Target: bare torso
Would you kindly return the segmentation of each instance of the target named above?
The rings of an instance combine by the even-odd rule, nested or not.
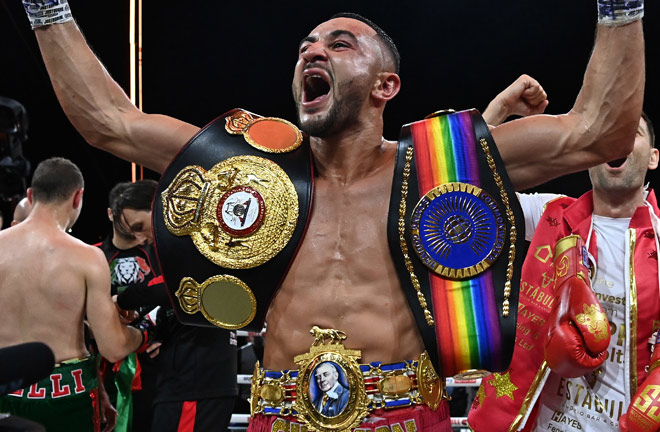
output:
[[[310,330],[314,325],[344,331],[347,335],[344,345],[348,348],[362,350],[362,362],[380,361],[389,362],[417,358],[423,350],[423,344],[399,281],[391,256],[387,240],[387,221],[393,174],[395,149],[392,143],[385,154],[385,163],[370,175],[350,184],[343,185],[321,177],[316,179],[314,203],[308,229],[296,258],[268,313],[264,365],[268,369],[295,369],[294,356],[308,351],[313,339]]]
[[[35,341],[47,343],[54,352],[56,362],[88,355],[83,336],[83,314],[85,309],[86,289],[84,276],[80,268],[83,264],[81,249],[88,247],[62,231],[44,227],[28,220],[12,228],[0,232],[0,347]]]

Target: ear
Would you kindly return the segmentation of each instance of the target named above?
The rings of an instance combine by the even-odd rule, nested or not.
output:
[[[657,168],[659,160],[659,150],[656,148],[652,148],[650,157],[648,167],[649,170],[653,170]]]
[[[107,208],[107,212],[108,218],[111,222],[115,221],[113,219],[113,215],[111,209],[109,208]]]
[[[400,78],[397,74],[390,72],[380,72],[371,92],[373,97],[382,102],[386,102],[394,98],[400,90],[401,86],[401,82]]]
[[[73,206],[76,210],[77,209],[82,205],[82,201],[84,190],[84,189],[80,189],[74,193],[73,200]]]
[[[33,190],[30,186],[27,190],[27,195],[26,193],[27,198],[30,203],[30,204],[34,204],[33,197]]]

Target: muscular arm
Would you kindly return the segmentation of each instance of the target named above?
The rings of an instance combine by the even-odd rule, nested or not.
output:
[[[134,161],[161,174],[178,151],[200,128],[167,116],[146,114],[137,109],[130,101],[122,89],[110,76],[88,46],[74,21],[64,23],[38,28],[35,32],[40,49],[58,99],[67,116],[74,126],[89,144],[129,161]]]
[[[640,119],[644,86],[644,50],[641,20],[619,27],[607,27],[599,26],[594,50],[586,71],[582,88],[573,107],[568,114],[556,116],[540,115],[523,118],[506,123],[494,129],[492,133],[514,186],[519,190],[534,186],[553,178],[625,156],[632,151],[635,133]]]
[[[87,290],[86,307],[87,318],[101,355],[111,362],[119,361],[128,354],[136,350],[142,342],[142,335],[140,331],[134,328],[122,325],[119,320],[117,310],[110,296],[110,275],[108,265],[102,252],[97,247],[89,246],[85,276]]]

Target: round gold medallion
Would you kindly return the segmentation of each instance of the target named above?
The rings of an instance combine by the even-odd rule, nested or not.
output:
[[[186,313],[191,314],[199,312],[210,322],[219,327],[232,330],[241,328],[250,323],[256,314],[256,299],[251,289],[242,280],[230,275],[216,275],[199,284],[194,279],[187,277],[182,280],[176,293],[180,306]]]
[[[283,249],[289,241],[295,229],[299,213],[298,198],[295,188],[288,176],[277,164],[267,159],[254,156],[236,156],[220,162],[207,171],[198,166],[189,166],[181,171],[162,194],[164,219],[169,231],[176,236],[189,235],[200,253],[218,266],[234,269],[246,269],[258,266],[268,261]]]

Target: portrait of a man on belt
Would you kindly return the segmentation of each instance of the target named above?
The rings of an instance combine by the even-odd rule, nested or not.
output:
[[[347,404],[350,394],[349,389],[342,384],[343,372],[335,363],[326,361],[318,365],[313,373],[314,379],[318,389],[317,395],[313,398],[315,409],[321,414],[328,417],[334,417],[342,413]]]

